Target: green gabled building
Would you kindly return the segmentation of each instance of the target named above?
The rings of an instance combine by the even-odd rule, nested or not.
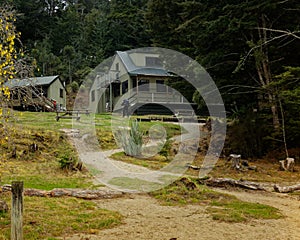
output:
[[[112,62],[108,71],[104,73],[100,73],[96,76],[89,93],[89,109],[95,112],[99,113],[112,110],[121,112],[123,99],[129,99],[131,111],[140,114],[169,114],[176,111],[176,109],[184,108],[185,105],[189,104],[185,98],[178,92],[167,85],[167,81],[171,80],[175,76],[165,70],[159,54],[148,52],[127,52],[117,51],[112,60]]]
[[[11,93],[11,101],[12,107],[21,110],[37,110],[52,111],[61,110],[66,108],[66,90],[63,84],[58,75],[52,76],[37,77],[21,79],[13,79],[5,84],[10,89]]]

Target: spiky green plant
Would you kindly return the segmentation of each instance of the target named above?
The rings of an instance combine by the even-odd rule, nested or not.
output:
[[[130,126],[130,130],[123,130],[119,132],[119,138],[125,153],[128,155],[133,156],[140,156],[142,151],[143,139],[143,134],[140,128],[139,124],[137,120],[135,120],[131,122]]]

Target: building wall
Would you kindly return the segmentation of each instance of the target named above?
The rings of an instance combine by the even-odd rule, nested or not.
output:
[[[60,80],[57,78],[49,87],[47,93],[48,98],[56,100],[57,104],[57,106],[61,106],[65,108],[66,106],[66,91]],[[62,95],[61,93],[62,90]]]
[[[159,57],[159,55],[157,54],[152,54],[154,53],[149,54],[145,53],[133,53],[129,54],[129,55],[135,65],[141,67],[145,67],[146,65],[146,57]]]

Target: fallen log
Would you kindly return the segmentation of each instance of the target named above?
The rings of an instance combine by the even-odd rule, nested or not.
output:
[[[215,187],[221,187],[225,188],[230,187],[235,187],[253,190],[261,190],[266,191],[266,189],[264,187],[257,183],[243,180],[236,180],[228,178],[211,178],[204,181],[204,183],[205,185]]]
[[[299,184],[288,186],[283,187],[277,186],[275,183],[274,187],[273,187],[275,192],[282,193],[288,193],[293,192],[299,190],[300,190],[300,184]]]
[[[49,191],[37,189],[24,189],[24,195],[26,196],[47,197],[73,197],[92,200],[93,199],[107,199],[120,197],[124,195],[124,193],[122,192],[109,189],[106,188],[94,190],[76,189],[70,189],[56,188],[58,189],[49,190]],[[11,190],[10,186],[9,185],[5,185],[0,188],[1,192],[10,192]]]

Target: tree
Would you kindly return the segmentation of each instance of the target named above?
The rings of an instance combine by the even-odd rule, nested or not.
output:
[[[297,116],[300,111],[300,67],[292,67],[288,66],[290,67],[285,67],[285,71],[282,73],[274,77],[275,81],[268,86],[269,88],[273,88],[277,95],[278,100],[280,109],[282,135],[286,156],[287,159],[289,156],[289,147],[297,147],[297,144],[300,140],[300,131],[299,129],[300,121]]]
[[[0,111],[1,121],[5,120],[5,114],[4,110],[8,105],[10,98],[10,91],[7,85],[5,84],[15,77],[16,73],[15,65],[19,56],[19,52],[15,49],[15,43],[19,36],[19,34],[16,30],[14,23],[16,20],[14,15],[14,11],[8,6],[3,6],[5,7],[0,7],[0,35],[1,39],[0,48],[0,57],[1,55],[0,64],[0,103],[1,101]]]
[[[68,63],[69,82],[71,85],[72,81],[72,61],[75,57],[75,50],[73,46],[67,45],[66,45],[63,50],[63,54],[66,59]]]
[[[9,148],[12,141],[10,136],[13,129],[10,125],[9,122],[11,116],[11,112],[9,108],[9,104],[11,99],[11,92],[7,84],[15,77],[17,73],[16,64],[21,54],[16,48],[16,43],[18,38],[20,34],[16,31],[15,24],[15,14],[11,7],[7,6],[0,6],[0,40],[1,38],[0,47],[0,141],[1,149],[0,147],[1,160],[5,157],[2,153],[2,147]],[[0,161],[0,165],[3,163]]]

